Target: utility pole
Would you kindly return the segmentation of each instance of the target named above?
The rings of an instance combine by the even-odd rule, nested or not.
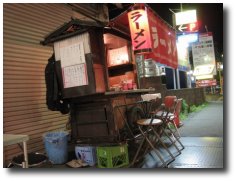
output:
[[[180,8],[181,12],[183,11],[183,7],[181,2],[180,4]]]
[[[221,75],[222,69],[223,71],[222,66],[223,64],[220,62],[217,63],[217,68],[219,73],[220,87],[220,95],[223,95],[223,79]],[[223,55],[222,56],[223,58]]]
[[[180,84],[179,75],[179,71],[177,67],[176,71],[174,68],[173,71],[173,81],[174,79],[173,83],[174,85],[174,89],[180,89]],[[171,9],[169,7],[169,11],[171,11],[172,15],[172,25],[175,30],[176,30],[176,27],[175,23],[176,25],[175,18],[175,12]],[[181,5],[181,12],[182,10],[182,3]]]
[[[219,68],[218,72],[219,70],[219,74],[220,84],[220,95],[222,95],[223,94],[222,87],[223,86],[222,83],[221,70]]]
[[[175,13],[172,9],[168,9],[172,12],[172,25],[175,30],[176,28],[175,23],[176,25],[175,20]],[[175,85],[177,85],[176,82],[176,77],[175,73],[176,75],[175,71],[176,73],[175,69],[172,70],[173,74],[173,79],[174,89],[176,89],[177,88],[178,90],[178,86]]]
[[[206,24],[205,26],[205,29],[208,34],[208,29]]]

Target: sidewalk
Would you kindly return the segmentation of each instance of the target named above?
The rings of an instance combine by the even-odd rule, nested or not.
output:
[[[223,102],[221,101],[218,101],[214,102],[209,102],[207,107],[206,107],[202,110],[200,112],[196,112],[190,113],[187,119],[183,121],[184,125],[183,126],[179,128],[180,133],[182,137],[223,137]]]
[[[186,148],[182,152],[182,154],[177,157],[176,160],[169,165],[169,168],[224,168],[223,161],[224,163],[223,152],[223,101],[215,101],[213,102],[209,102],[208,106],[199,112],[191,113],[187,119],[183,122],[184,126],[180,128],[180,133],[182,137],[181,139]]]

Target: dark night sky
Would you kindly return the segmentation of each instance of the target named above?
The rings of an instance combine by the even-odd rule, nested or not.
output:
[[[218,50],[220,54],[223,53],[223,3],[182,3],[182,6],[183,10],[187,10],[196,9],[197,11],[197,16],[199,24],[199,32],[202,33],[206,32],[205,25],[207,26],[208,31],[213,33],[214,43]],[[164,20],[171,25],[172,25],[172,14],[170,10],[168,9],[174,9],[174,12],[179,12],[178,9],[180,9],[180,3],[148,3],[149,6]],[[115,8],[111,11],[110,18],[116,14],[120,14],[119,13],[120,10],[114,10]],[[131,4],[123,4],[126,8]]]

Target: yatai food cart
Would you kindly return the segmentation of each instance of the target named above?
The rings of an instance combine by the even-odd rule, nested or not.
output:
[[[70,106],[70,121],[72,138],[76,140],[83,139],[87,139],[99,141],[116,141],[122,139],[130,133],[130,127],[134,120],[130,118],[130,114],[134,114],[133,107],[143,109],[141,94],[162,92],[160,79],[161,71],[156,62],[177,68],[177,57],[174,30],[169,26],[155,13],[146,5],[133,5],[131,8],[109,22],[109,24],[104,26],[96,22],[88,22],[74,19],[64,25],[46,37],[43,43],[45,45],[52,45],[54,50],[56,73],[61,96],[64,100],[68,101]]]

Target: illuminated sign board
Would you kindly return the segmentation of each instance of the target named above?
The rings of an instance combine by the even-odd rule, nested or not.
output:
[[[133,10],[128,13],[129,24],[131,33],[131,36],[134,53],[149,52],[150,52],[152,47],[151,46],[150,32],[149,27],[147,14],[146,7],[143,8],[145,9],[139,9]]]
[[[216,86],[217,84],[217,83],[216,79],[213,79],[209,80],[202,80],[196,81],[196,85],[197,87],[201,87]]]
[[[190,70],[189,58],[188,49],[190,43],[193,43],[198,41],[198,33],[190,33],[192,34],[188,34],[178,35],[177,38],[177,43],[178,59],[178,68],[183,71]]]
[[[178,12],[180,13],[175,13],[176,23],[176,25],[188,24],[192,23],[197,22],[196,10],[187,10],[189,11]]]
[[[198,42],[198,33],[190,33],[192,34],[188,34],[178,35],[177,38],[178,43],[190,44],[191,43]]]
[[[212,74],[214,70],[215,66],[216,65],[212,65],[211,64],[207,65],[201,65],[194,67],[194,71],[193,75],[197,76],[202,75]]]
[[[128,49],[127,46],[125,46],[120,48],[108,50],[108,66],[113,66],[123,64],[129,63]]]
[[[176,29],[180,32],[182,33],[187,32],[198,32],[198,23],[196,22],[188,24],[182,24],[178,26],[176,26]]]
[[[159,17],[149,8],[144,6],[145,7],[136,7],[128,13],[128,17],[131,35],[133,49],[135,54],[140,53],[145,53],[145,59],[152,59],[159,63],[164,64],[173,68],[177,68],[178,64],[177,56],[176,39],[176,34],[173,28],[171,27]]]
[[[189,58],[187,57],[189,57],[188,50],[188,44],[183,44],[178,42],[177,44],[178,60],[178,67],[179,69],[184,71],[189,70],[190,70]]]
[[[192,47],[193,60],[194,68],[194,75],[197,76],[202,75],[206,75],[210,74],[212,75],[216,75],[215,56],[214,48],[213,39],[211,32],[207,32],[209,33],[201,34],[199,36],[199,42],[193,44]]]
[[[175,13],[175,15],[176,21],[175,19],[176,25],[176,29],[180,32],[198,32],[198,25],[196,13],[196,10],[188,10],[190,11],[185,11],[177,13]]]

